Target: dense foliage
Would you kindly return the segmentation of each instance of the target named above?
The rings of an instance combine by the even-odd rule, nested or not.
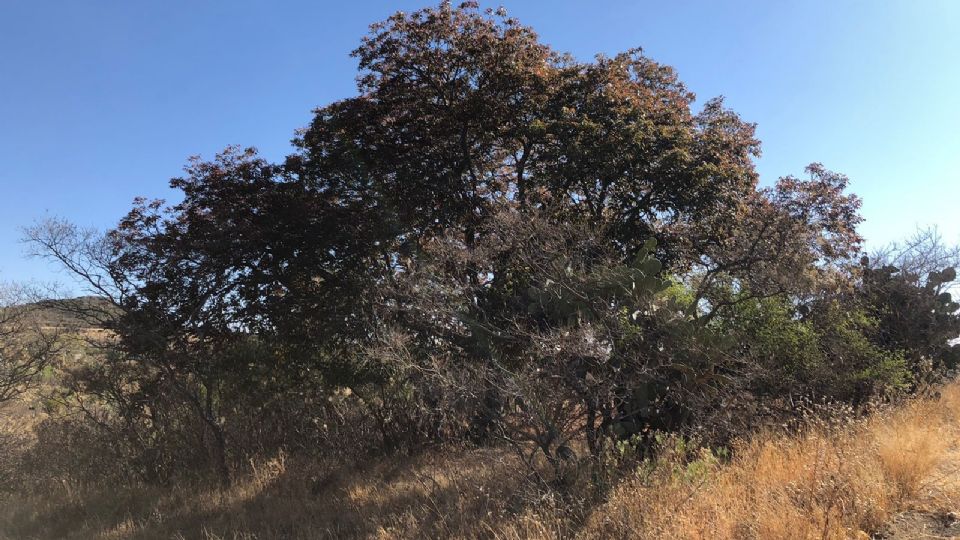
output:
[[[110,304],[71,305],[76,317],[112,332],[99,361],[74,366],[53,404],[85,413],[64,428],[86,436],[100,432],[133,474],[154,482],[204,463],[229,483],[231,466],[249,455],[279,449],[325,452],[414,448],[432,443],[513,444],[545,484],[565,479],[572,464],[597,463],[626,443],[642,454],[661,432],[695,433],[718,444],[757,425],[765,415],[789,415],[796,397],[855,403],[914,390],[956,364],[960,318],[950,292],[954,260],[913,258],[903,249],[861,260],[859,198],[847,192],[848,179],[817,164],[762,189],[752,162],[760,151],[753,127],[715,98],[694,110],[694,96],[670,69],[633,50],[584,62],[554,51],[507,14],[445,4],[376,23],[353,55],[359,60],[358,95],[320,108],[284,163],[269,163],[251,149],[230,148],[211,161],[194,160],[171,185],[184,195],[178,204],[140,200],[116,228],[101,236],[55,220],[27,231],[38,254],[56,259]],[[545,460],[554,478],[546,478],[536,460]]]

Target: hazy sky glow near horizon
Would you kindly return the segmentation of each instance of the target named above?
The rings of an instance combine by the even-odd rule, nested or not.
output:
[[[19,228],[46,217],[61,216],[85,226],[105,228],[115,225],[136,196],[177,198],[167,185],[192,154],[210,158],[226,145],[256,146],[269,159],[279,160],[288,153],[294,130],[308,123],[313,108],[355,94],[356,61],[348,53],[358,45],[368,25],[398,10],[410,11],[431,4],[427,2],[216,1],[68,2],[45,0],[0,0],[0,243],[0,281],[66,280],[42,261],[24,259]],[[862,232],[872,247],[909,235],[917,226],[938,226],[947,241],[960,242],[960,99],[960,0],[732,2],[703,1],[615,1],[595,2],[502,0],[481,3],[482,8],[504,5],[510,14],[536,30],[543,41],[582,60],[639,46],[654,60],[673,66],[701,103],[718,94],[746,120],[757,123],[764,154],[756,163],[764,185],[788,174],[801,175],[806,164],[817,161],[852,178],[852,190],[864,199]]]

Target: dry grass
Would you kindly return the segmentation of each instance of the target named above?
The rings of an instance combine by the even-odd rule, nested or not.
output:
[[[174,538],[236,539],[307,538],[413,538],[438,537],[533,538],[581,537],[585,538],[798,539],[867,538],[904,510],[942,512],[957,509],[960,502],[960,476],[950,466],[959,451],[953,446],[960,431],[960,385],[945,387],[941,398],[917,401],[841,427],[811,426],[801,435],[790,437],[762,434],[736,448],[732,460],[723,464],[706,451],[694,462],[667,454],[655,464],[642,467],[612,491],[606,502],[589,510],[574,510],[551,495],[536,498],[511,455],[499,450],[451,451],[336,468],[280,457],[250,466],[247,474],[231,489],[222,491],[199,485],[180,485],[163,489],[140,486],[78,486],[67,480],[42,492],[0,494],[0,539],[59,538],[165,539]]]
[[[385,459],[376,463],[329,468],[316,464],[296,463],[282,455],[263,463],[252,463],[243,479],[226,491],[201,484],[183,484],[162,489],[144,486],[79,486],[67,481],[57,489],[0,496],[0,539],[55,538],[167,539],[176,538],[233,539],[451,537],[475,536],[508,519],[510,503],[522,508],[524,502],[515,496],[524,490],[511,457],[495,450],[474,450],[460,453],[428,454],[415,457]]]
[[[870,538],[869,533],[880,532],[895,513],[910,509],[942,513],[955,509],[960,501],[959,476],[950,468],[958,450],[953,446],[960,428],[960,386],[946,387],[941,398],[914,402],[839,429],[813,425],[803,436],[789,437],[761,435],[739,447],[731,463],[716,467],[698,483],[674,477],[638,477],[617,488],[607,503],[596,510],[582,535],[587,538],[768,539],[815,539]]]

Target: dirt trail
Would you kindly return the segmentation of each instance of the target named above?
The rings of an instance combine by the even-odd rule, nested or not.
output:
[[[905,512],[895,517],[889,525],[889,529],[884,535],[879,537],[885,540],[956,539],[960,539],[960,522],[953,513],[939,514],[923,512]]]

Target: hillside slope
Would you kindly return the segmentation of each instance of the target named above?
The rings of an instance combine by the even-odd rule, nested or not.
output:
[[[26,469],[2,471],[5,491],[0,497],[0,539],[88,538],[201,538],[214,539],[475,537],[480,538],[798,538],[907,538],[960,536],[952,511],[960,507],[960,478],[957,437],[960,432],[960,385],[952,384],[936,395],[837,426],[815,421],[796,435],[761,434],[735,448],[731,459],[720,459],[707,450],[666,450],[658,461],[629,474],[596,506],[584,509],[529,488],[512,453],[496,449],[435,452],[413,457],[397,457],[339,467],[301,462],[281,455],[265,463],[251,463],[247,476],[225,492],[202,484],[157,487],[82,484],[69,477],[39,483]],[[0,413],[6,467],[16,466],[10,456],[36,443],[28,431],[44,414],[20,404],[8,404]]]

